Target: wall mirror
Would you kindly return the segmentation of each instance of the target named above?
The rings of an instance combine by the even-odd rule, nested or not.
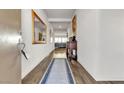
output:
[[[46,44],[47,36],[46,30],[47,30],[46,24],[43,22],[36,12],[32,10],[32,22],[33,26],[32,24],[33,28],[33,37],[32,44]]]
[[[74,35],[76,35],[77,25],[77,21],[76,14],[72,19],[72,30]]]

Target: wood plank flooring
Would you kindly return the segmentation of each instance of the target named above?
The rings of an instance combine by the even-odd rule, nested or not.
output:
[[[73,61],[68,63],[70,64],[75,80],[77,84],[112,84],[112,82],[108,81],[96,81],[84,68],[79,62]]]
[[[40,62],[28,75],[22,80],[22,84],[35,84],[39,83],[48,66],[51,61],[53,57],[53,52],[51,52],[47,57],[43,59],[44,60]]]
[[[73,61],[69,62],[69,63],[72,70],[72,72],[74,76],[76,83],[77,84],[124,84],[124,81],[96,81],[85,69],[80,63],[75,61]],[[61,49],[63,48],[59,49],[55,49],[54,52],[50,53],[50,55],[43,60],[40,64],[27,75],[22,81],[23,84],[35,84],[39,83],[40,80],[47,68],[47,67],[49,64],[52,58],[56,56],[55,55],[59,54],[60,56],[62,52],[62,56],[64,52],[65,54],[65,49]],[[57,57],[58,59],[58,56]]]

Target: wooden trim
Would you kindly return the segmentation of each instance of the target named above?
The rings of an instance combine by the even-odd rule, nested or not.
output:
[[[38,14],[32,9],[32,44],[46,44],[47,42],[47,24],[46,26],[45,22],[43,22]],[[45,29],[46,37],[45,42],[41,41],[35,41],[35,29],[34,25],[35,17],[37,17],[37,18],[41,23],[45,25]]]
[[[72,23],[71,21],[72,27],[72,32],[75,37],[77,33],[77,16],[75,14],[72,19]]]

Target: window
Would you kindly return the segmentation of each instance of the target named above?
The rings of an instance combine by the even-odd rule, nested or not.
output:
[[[61,37],[58,38],[58,43],[61,43]]]
[[[66,43],[67,41],[67,37],[55,37],[55,43]]]
[[[66,37],[62,37],[62,43],[66,43],[67,42],[67,38]]]
[[[58,41],[58,37],[55,37],[55,43],[59,42]]]

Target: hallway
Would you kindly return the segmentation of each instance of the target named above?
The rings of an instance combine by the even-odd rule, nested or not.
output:
[[[118,0],[94,0],[75,0],[71,1],[67,0],[13,0],[15,1],[7,0],[1,0],[0,2],[1,6],[0,11],[0,88],[1,93],[56,93],[60,92],[65,93],[101,93],[99,92],[106,93],[106,92],[113,93],[124,93],[124,7],[123,2]]]
[[[0,10],[1,15],[0,16],[0,47],[1,45],[0,52],[0,83],[5,83],[10,84],[12,83],[21,84],[124,84],[124,24],[124,10],[116,9],[111,10],[111,9],[107,10],[101,9],[20,9],[14,10]]]

